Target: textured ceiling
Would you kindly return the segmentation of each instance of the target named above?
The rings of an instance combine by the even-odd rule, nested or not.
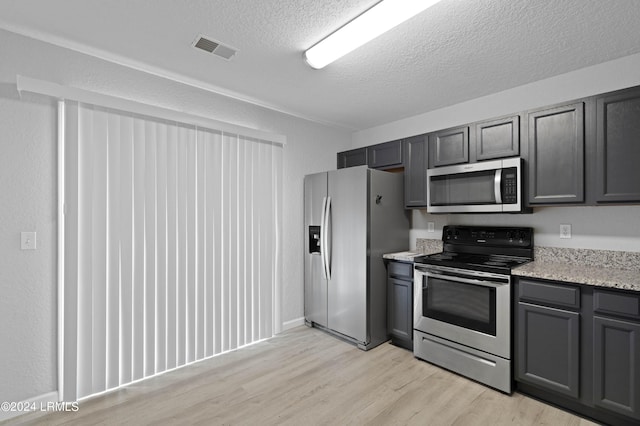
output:
[[[375,126],[606,61],[640,52],[640,0],[445,0],[366,45],[321,70],[312,70],[302,59],[303,51],[372,5],[375,0],[57,0],[1,0],[0,27],[89,53],[312,120],[357,130]],[[192,44],[200,33],[237,48],[239,52],[230,62],[193,48]]]

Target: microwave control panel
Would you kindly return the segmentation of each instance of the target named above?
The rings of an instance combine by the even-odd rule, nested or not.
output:
[[[501,184],[502,202],[504,204],[517,204],[518,181],[517,174],[517,170],[514,166],[513,168],[506,168],[502,170],[502,184]]]

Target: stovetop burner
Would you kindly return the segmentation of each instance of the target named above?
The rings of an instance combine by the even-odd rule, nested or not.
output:
[[[443,230],[443,252],[414,258],[415,263],[428,264],[506,274],[510,274],[512,268],[524,264],[533,260],[533,228],[491,227],[446,226]]]

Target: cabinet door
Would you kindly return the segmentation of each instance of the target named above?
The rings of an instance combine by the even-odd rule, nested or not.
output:
[[[412,310],[413,304],[412,298],[413,288],[412,282],[395,278],[389,277],[388,282],[389,297],[388,298],[388,329],[392,339],[395,343],[407,348],[412,349],[413,319],[413,314]]]
[[[593,322],[594,330],[594,373],[594,403],[598,406],[640,420],[640,323],[625,321],[594,316]]]
[[[552,308],[532,305],[520,302],[518,306],[518,321],[516,359],[516,380],[525,382],[575,398],[579,397],[579,313]]]
[[[429,135],[429,166],[433,167],[463,163],[469,162],[469,143],[468,141],[469,127],[465,126],[457,128],[440,131]]]
[[[427,203],[427,176],[427,139],[425,134],[419,136],[415,136],[404,141],[405,167],[404,173],[405,203],[405,207],[409,208],[418,207],[426,207]]]
[[[402,167],[403,163],[402,140],[397,140],[367,147],[367,163],[370,168],[381,169],[397,167]]]
[[[337,153],[337,167],[338,169],[351,167],[363,165],[367,165],[367,152],[366,148],[361,148]]]
[[[640,202],[640,90],[636,89],[619,94],[603,97],[597,100],[597,129],[596,202]]]
[[[514,116],[475,124],[476,145],[475,143],[477,160],[484,160],[515,156],[519,155],[520,140],[519,121],[519,116]]]
[[[584,203],[584,103],[577,103],[569,105],[528,113],[529,161],[529,204]]]

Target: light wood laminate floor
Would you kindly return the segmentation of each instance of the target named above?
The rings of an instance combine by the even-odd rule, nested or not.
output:
[[[593,423],[520,394],[506,395],[417,359],[410,352],[387,343],[367,352],[316,329],[298,327],[266,341],[171,372],[80,403],[79,411],[74,413],[34,413],[10,420],[8,424],[85,425],[101,424],[154,425],[343,425],[348,424],[403,425],[588,425]]]

